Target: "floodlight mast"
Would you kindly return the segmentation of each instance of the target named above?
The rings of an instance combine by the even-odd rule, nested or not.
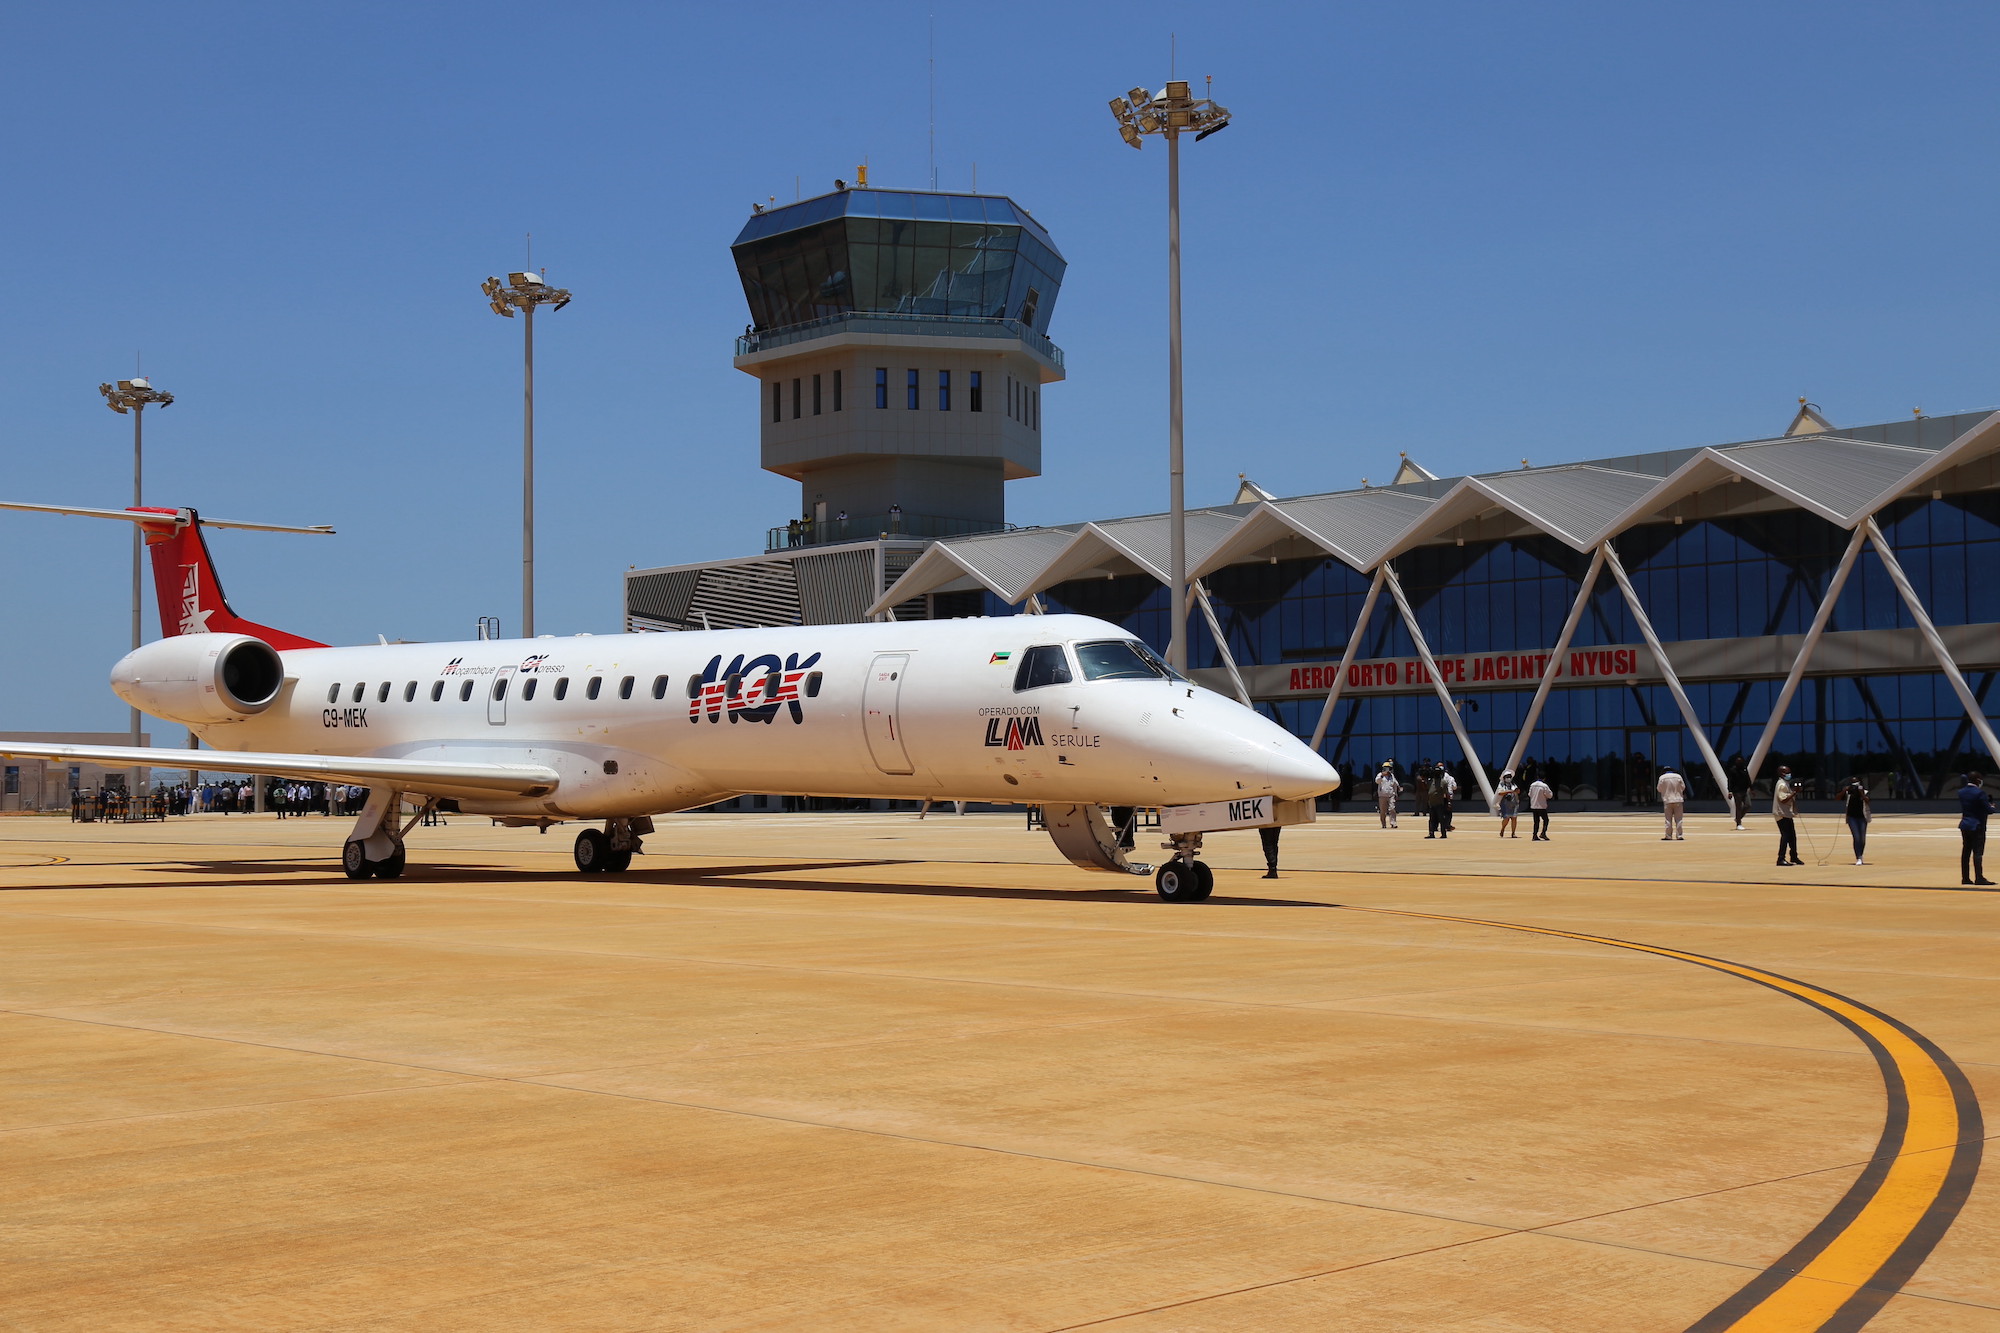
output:
[[[1193,131],[1197,141],[1228,126],[1231,113],[1210,99],[1194,99],[1186,81],[1172,80],[1156,95],[1141,87],[1109,102],[1123,141],[1135,149],[1141,149],[1144,135],[1164,135],[1168,146],[1168,288],[1170,459],[1170,540],[1171,628],[1167,656],[1175,670],[1187,670],[1186,634],[1187,600],[1183,442],[1183,346],[1182,339],[1178,138],[1183,132]]]
[[[156,390],[146,378],[136,377],[99,385],[99,390],[112,412],[133,417],[133,508],[143,507],[143,410],[151,404],[164,408],[175,401],[172,393]],[[141,647],[143,582],[142,569],[144,543],[142,531],[135,524],[132,535],[130,636],[133,651]],[[141,742],[141,713],[135,706],[129,714],[129,746],[137,750]],[[128,800],[136,801],[140,794],[140,766],[129,769]]]
[[[538,306],[547,304],[559,311],[572,300],[569,290],[549,287],[542,275],[531,272],[510,272],[504,286],[498,277],[488,277],[481,286],[494,313],[511,318],[517,308],[525,313],[524,350],[523,501],[522,635],[527,638],[535,637],[534,594],[534,313]]]

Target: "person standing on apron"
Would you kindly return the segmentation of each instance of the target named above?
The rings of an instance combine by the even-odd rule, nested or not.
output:
[[[1858,777],[1850,777],[1843,787],[1841,793],[1844,804],[1845,820],[1850,833],[1857,866],[1865,864],[1864,857],[1867,828],[1871,818],[1870,799],[1866,787]]]
[[[1263,878],[1270,879],[1278,878],[1278,862],[1281,828],[1276,826],[1258,828],[1261,845],[1267,868]]]
[[[1961,859],[1961,885],[1989,886],[1994,884],[1983,875],[1983,859],[1988,819],[1994,808],[1994,801],[1983,787],[1983,775],[1978,772],[1969,772],[1964,775],[1964,784],[1957,794],[1963,812],[1959,826],[1962,840]]]
[[[1777,827],[1780,839],[1776,864],[1780,866],[1794,866],[1805,864],[1799,856],[1795,821],[1797,813],[1797,787],[1792,783],[1790,767],[1780,765],[1773,791],[1772,814]]]
[[[1662,840],[1684,840],[1683,822],[1684,806],[1687,790],[1685,778],[1669,766],[1663,766],[1655,787],[1661,799],[1665,825],[1665,832]]]
[[[1738,754],[1727,773],[1730,805],[1736,831],[1744,828],[1743,820],[1749,812],[1752,786],[1747,762]]]
[[[1383,761],[1374,779],[1379,818],[1384,829],[1393,829],[1397,827],[1397,799],[1402,787],[1394,774],[1392,761]]]
[[[1452,813],[1452,799],[1456,784],[1441,762],[1433,768],[1427,785],[1429,829],[1427,837],[1448,838],[1451,829]]]
[[[1518,816],[1520,796],[1519,787],[1513,772],[1509,769],[1501,774],[1499,786],[1496,790],[1496,813],[1500,822],[1499,837],[1518,837]]]

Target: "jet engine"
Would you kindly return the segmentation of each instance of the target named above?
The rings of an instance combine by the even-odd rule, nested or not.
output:
[[[111,686],[121,699],[149,714],[184,724],[218,723],[244,720],[265,711],[279,696],[284,682],[284,668],[279,653],[263,640],[241,634],[209,633],[169,637],[143,646],[128,654],[112,669]]]

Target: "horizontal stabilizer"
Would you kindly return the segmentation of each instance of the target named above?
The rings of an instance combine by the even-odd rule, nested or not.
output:
[[[560,779],[555,770],[539,765],[406,760],[385,758],[80,745],[26,744],[0,740],[0,756],[89,763],[118,767],[131,766],[236,772],[319,781],[349,782],[361,785],[392,785],[436,794],[481,793],[537,797],[554,791]]]

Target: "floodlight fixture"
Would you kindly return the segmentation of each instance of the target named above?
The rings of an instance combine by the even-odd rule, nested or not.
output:
[[[1144,88],[1132,88],[1125,98],[1112,98],[1109,104],[1123,142],[1138,150],[1146,135],[1164,135],[1168,146],[1168,270],[1170,487],[1170,591],[1171,623],[1167,657],[1176,670],[1186,671],[1187,586],[1184,478],[1183,357],[1180,280],[1179,137],[1191,131],[1198,142],[1230,124],[1230,112],[1209,98],[1194,98],[1187,80],[1169,80],[1157,95]]]
[[[572,300],[569,290],[551,287],[542,274],[528,271],[509,272],[506,285],[491,275],[480,286],[495,314],[512,318],[517,310],[524,312],[523,521],[523,637],[535,636],[534,597],[534,314],[537,307],[547,305],[558,311]]]

